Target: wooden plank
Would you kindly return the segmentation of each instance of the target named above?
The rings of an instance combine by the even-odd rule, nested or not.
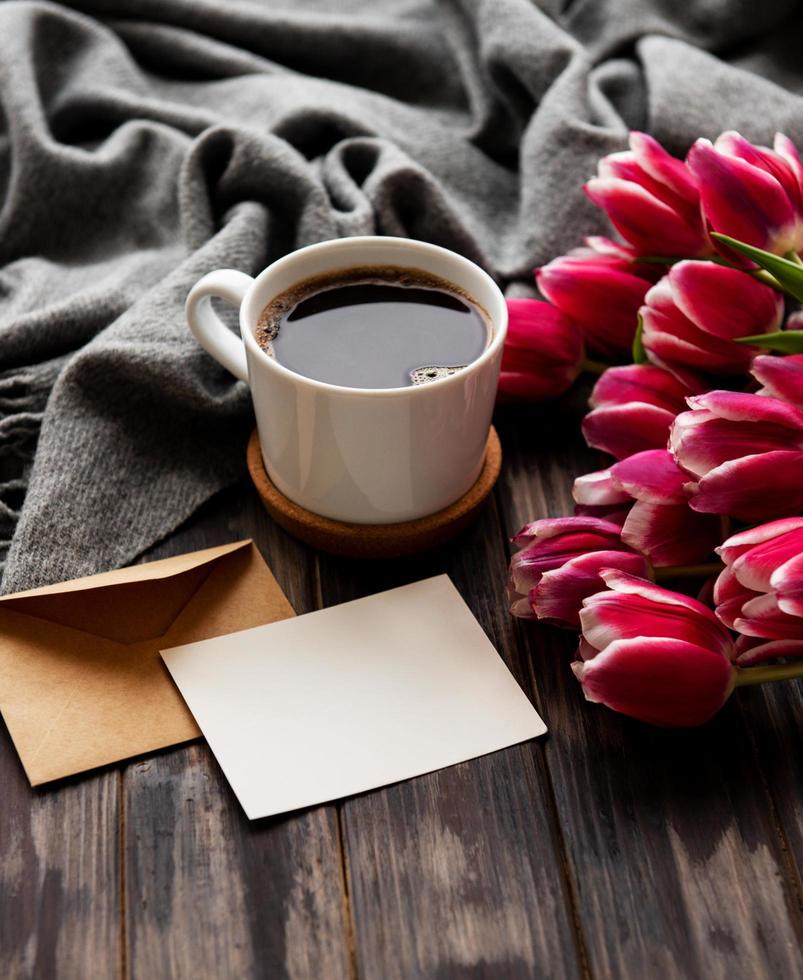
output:
[[[367,980],[413,980],[417,978],[471,978],[580,977],[580,956],[560,856],[560,842],[543,767],[543,743],[535,741],[345,801],[342,809],[349,887],[354,911],[358,972]],[[446,571],[519,679],[524,675],[502,593],[504,558],[495,509],[490,505],[477,526],[448,548],[423,559],[384,563],[357,563],[322,557],[320,563],[322,602],[327,606]]]
[[[124,772],[125,883],[129,975],[146,980],[173,977],[231,977],[342,978],[351,974],[348,941],[349,918],[344,887],[337,814],[333,806],[316,808],[294,815],[249,823],[205,744],[199,743],[129,765]],[[253,537],[298,613],[311,609],[313,600],[307,552],[269,522],[253,492],[244,485],[219,497],[196,519],[148,557],[162,557],[245,537]]]
[[[789,875],[795,887],[798,905],[798,914],[803,916],[803,767],[800,762],[803,755],[803,681],[778,683],[739,690],[740,709],[747,720],[750,737],[754,745],[762,780],[773,802],[773,814],[779,838],[789,863]]]
[[[713,724],[692,731],[660,730],[623,718],[600,706],[585,704],[568,666],[575,643],[574,636],[536,624],[523,624],[519,633],[530,652],[533,680],[541,695],[552,736],[544,747],[593,975],[631,977],[773,978],[803,974],[803,934],[795,887],[782,852],[762,774],[755,760],[739,692]],[[578,419],[551,407],[506,415],[497,422],[507,459],[500,489],[507,533],[512,533],[528,519],[571,512],[571,476],[605,465],[581,446]],[[795,746],[799,760],[799,715]]]
[[[0,721],[0,785],[3,789],[0,810],[0,973],[5,980],[53,980],[84,980],[89,977],[105,980],[119,976],[122,963],[120,900],[118,813],[118,774],[114,771],[61,783],[35,791],[30,789],[6,729]]]

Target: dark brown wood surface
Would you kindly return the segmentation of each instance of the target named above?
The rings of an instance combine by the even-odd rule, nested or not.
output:
[[[584,702],[568,667],[574,640],[570,634],[509,618],[503,590],[509,537],[526,519],[569,512],[572,476],[600,465],[577,436],[582,390],[560,406],[499,413],[496,422],[506,456],[501,481],[477,525],[452,544],[419,559],[366,564],[317,555],[271,524],[246,481],[223,494],[149,555],[152,559],[251,535],[299,613],[447,571],[551,729],[548,737],[381,790],[291,815],[249,823],[203,742],[36,791],[30,791],[6,732],[0,741],[0,976],[11,978],[189,978],[282,978],[394,980],[492,978],[769,978],[803,977],[803,688],[798,683],[738,692],[713,724],[688,732],[654,730]]]

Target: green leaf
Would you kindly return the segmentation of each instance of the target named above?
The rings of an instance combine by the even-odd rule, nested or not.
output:
[[[803,353],[803,330],[789,330],[737,338],[733,338],[738,343],[761,347],[765,349],[787,353]]]
[[[647,362],[648,358],[642,341],[643,327],[643,319],[640,313],[638,316],[637,326],[632,345],[632,355],[634,364],[642,364]]]
[[[803,266],[793,261],[747,244],[720,233],[712,232],[712,237],[756,262],[761,268],[768,272],[775,278],[782,289],[799,301],[803,301]]]

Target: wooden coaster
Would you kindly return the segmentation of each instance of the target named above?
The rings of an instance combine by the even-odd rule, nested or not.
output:
[[[483,466],[477,481],[465,495],[447,508],[423,518],[395,524],[357,524],[337,521],[311,512],[291,501],[276,488],[265,471],[257,431],[253,432],[248,445],[247,458],[249,473],[267,511],[278,524],[295,537],[320,550],[345,557],[367,559],[387,559],[404,557],[433,548],[453,538],[475,519],[498,478],[502,459],[501,446],[495,429],[490,427]]]

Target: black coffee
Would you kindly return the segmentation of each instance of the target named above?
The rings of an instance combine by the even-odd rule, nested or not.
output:
[[[487,319],[477,304],[457,286],[423,271],[388,267],[360,267],[306,280],[280,295],[265,307],[258,322],[257,339],[261,347],[281,364],[302,375],[328,383],[355,388],[392,388],[427,383],[455,373],[475,360],[486,348],[490,334]]]

